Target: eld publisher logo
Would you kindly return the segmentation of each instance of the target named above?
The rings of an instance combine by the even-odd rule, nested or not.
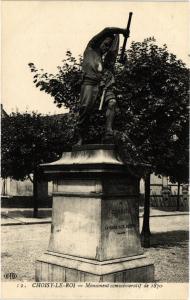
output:
[[[11,279],[9,280],[16,279],[17,278],[17,274],[16,274],[12,272],[10,273],[8,273],[4,274],[4,278],[7,279]]]

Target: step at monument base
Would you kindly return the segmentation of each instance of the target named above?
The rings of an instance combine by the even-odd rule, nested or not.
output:
[[[74,257],[69,255],[65,255],[48,251],[38,260],[36,262],[36,281],[45,282],[43,281],[54,282],[152,282],[154,279],[154,268],[153,264],[149,262],[147,258],[143,255],[104,261],[100,262],[101,261],[87,259],[78,257]]]

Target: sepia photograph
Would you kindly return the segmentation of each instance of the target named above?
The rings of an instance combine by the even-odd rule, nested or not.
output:
[[[190,57],[189,24],[189,1],[106,1],[2,0],[1,59],[2,63],[1,122],[1,275],[2,299],[91,299],[95,300],[146,299],[188,300],[189,282],[189,77]]]

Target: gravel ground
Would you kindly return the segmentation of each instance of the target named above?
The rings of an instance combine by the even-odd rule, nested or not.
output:
[[[145,249],[145,254],[155,263],[155,280],[161,282],[188,282],[188,216],[173,216],[169,217],[155,217],[151,218],[151,229],[152,233],[151,246],[149,249]],[[2,227],[2,235],[1,233],[2,244],[1,248],[2,254],[2,280],[5,280],[3,276],[7,273],[12,272],[17,273],[17,280],[23,280],[34,281],[34,277],[35,263],[36,259],[40,257],[47,248],[50,234],[50,224],[37,224],[35,225],[28,225],[6,226]],[[142,217],[139,222],[142,224]]]

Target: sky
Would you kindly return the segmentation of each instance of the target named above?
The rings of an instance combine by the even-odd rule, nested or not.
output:
[[[33,78],[28,66],[30,62],[34,63],[38,69],[42,69],[49,73],[55,73],[58,66],[62,64],[66,51],[69,50],[76,56],[82,54],[89,40],[96,34],[104,28],[112,26],[126,28],[129,12],[133,11],[133,16],[131,24],[131,33],[127,43],[129,48],[131,41],[141,41],[145,38],[154,36],[160,46],[167,44],[169,51],[177,55],[177,58],[181,59],[189,66],[190,41],[189,30],[189,2],[156,2],[101,1],[24,1],[2,1],[2,35],[1,39],[2,45],[2,101],[4,109],[8,113],[17,111],[21,112],[28,111],[37,111],[43,114],[55,114],[65,112],[64,108],[57,108],[53,102],[53,98],[35,87],[33,83]],[[120,41],[122,46],[122,37]]]

